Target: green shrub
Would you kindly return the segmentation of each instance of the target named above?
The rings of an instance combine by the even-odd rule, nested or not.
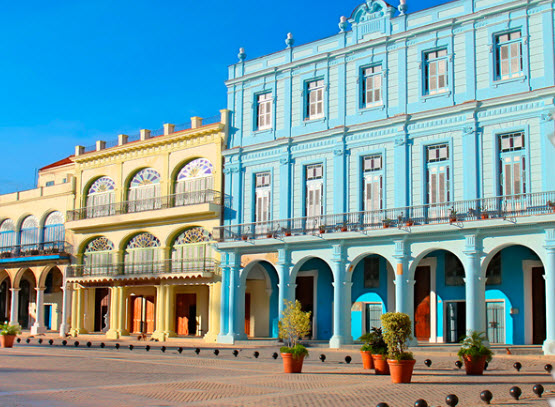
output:
[[[407,341],[412,338],[411,322],[410,317],[406,314],[398,312],[389,312],[382,315],[381,319],[384,332],[383,335],[385,341],[387,345],[388,353],[388,358],[396,360],[414,360],[413,356],[411,352],[408,352],[407,345]]]
[[[20,333],[21,333],[21,329],[20,325],[13,325],[9,324],[7,321],[3,324],[0,324],[0,335],[16,335]]]
[[[493,353],[489,347],[483,344],[483,342],[486,338],[486,334],[483,332],[472,331],[463,339],[461,343],[461,347],[458,352],[459,359],[463,359],[464,356],[468,356],[472,358],[472,359],[484,356],[486,356],[486,361],[490,362],[492,358]]]
[[[363,335],[357,340],[366,342],[364,346],[369,345],[372,354],[386,355],[388,352],[387,345],[384,340],[383,335],[382,328],[372,327],[370,332]]]
[[[293,358],[306,357],[308,357],[309,353],[307,349],[303,345],[299,344],[296,344],[296,345],[292,347],[284,346],[280,348],[280,352],[283,353],[291,353]]]

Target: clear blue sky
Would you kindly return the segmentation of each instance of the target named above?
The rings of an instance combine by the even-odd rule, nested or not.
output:
[[[286,33],[292,31],[297,45],[338,33],[339,16],[348,16],[364,0],[314,1],[284,0],[280,1],[182,0],[151,1],[145,0],[60,0],[51,2],[31,0],[24,2],[2,2],[0,54],[2,58],[0,66],[0,148],[2,155],[0,162],[0,194],[34,187],[36,169],[73,154],[75,144],[93,145],[97,139],[111,140],[121,133],[133,134],[142,128],[157,129],[164,123],[185,123],[191,116],[212,117],[226,106],[226,87],[227,66],[237,61],[238,47],[245,47],[249,59],[284,49]],[[447,2],[447,0],[406,0],[411,12]],[[390,0],[397,7],[399,0]]]

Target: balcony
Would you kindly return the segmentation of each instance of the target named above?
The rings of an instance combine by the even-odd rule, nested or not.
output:
[[[200,258],[198,259],[168,260],[156,262],[130,263],[115,263],[100,265],[76,265],[68,267],[67,272],[67,276],[71,278],[104,277],[132,278],[145,277],[154,277],[165,274],[184,274],[184,278],[210,278],[215,274],[219,274],[219,263],[213,258]]]
[[[198,217],[199,216],[220,216],[222,206],[229,206],[231,201],[229,196],[214,190],[202,190],[146,199],[99,205],[67,211],[67,228],[73,230],[81,230],[116,225],[128,224],[136,222],[144,222]],[[157,210],[156,214],[150,213]],[[187,211],[182,210],[187,207]]]
[[[351,231],[358,232],[388,228],[418,227],[437,224],[451,224],[460,225],[466,221],[475,221],[493,219],[516,221],[516,218],[553,213],[555,209],[555,191],[547,192],[495,197],[472,200],[447,202],[439,204],[434,204],[369,211],[287,219],[265,222],[242,224],[218,227],[214,231],[214,238],[221,242],[229,242],[262,238],[273,238],[287,236],[298,236]]]
[[[27,244],[0,247],[0,263],[11,263],[35,261],[63,258],[69,258],[69,254],[71,251],[71,246],[64,241],[54,241],[52,242],[47,242]]]

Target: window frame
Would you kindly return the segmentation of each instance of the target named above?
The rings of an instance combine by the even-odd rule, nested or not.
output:
[[[450,81],[451,71],[450,63],[451,57],[447,46],[425,51],[422,54],[423,78],[422,94],[425,96],[433,96],[446,94],[450,91],[452,79]],[[431,91],[431,75],[430,71],[432,66],[436,66],[438,70],[440,61],[445,63],[444,79],[444,83],[443,87],[439,87],[440,76],[439,70],[435,76],[437,79],[437,88]],[[445,54],[441,55],[436,55],[431,58],[432,54],[437,54],[441,52]]]
[[[265,131],[273,129],[273,119],[274,115],[273,111],[274,105],[274,99],[273,94],[271,90],[267,91],[261,92],[254,94],[254,114],[255,118],[254,123],[254,131]],[[261,126],[260,121],[262,115],[265,115],[267,123],[263,126]],[[261,105],[269,106],[269,110],[264,113],[261,113]],[[264,100],[260,100],[261,97],[265,97],[269,95],[270,97]]]
[[[368,109],[383,106],[384,104],[384,87],[385,81],[384,68],[382,62],[360,67],[360,109]],[[368,93],[367,81],[372,78],[373,79],[377,77],[380,77],[380,89],[379,87],[380,99],[377,101],[374,100],[370,103],[368,103],[367,95]],[[377,72],[368,73],[366,72],[371,69],[373,70],[377,68],[381,69]],[[373,87],[372,94],[376,91]]]
[[[524,61],[524,42],[523,40],[524,36],[521,28],[513,29],[493,34],[493,76],[495,82],[503,82],[523,78],[525,66]],[[511,45],[518,43],[519,47],[520,56],[519,60],[520,64],[520,70],[517,72],[510,72],[506,75],[503,75],[501,71],[502,66],[501,59],[501,48],[507,46],[510,54],[511,49]],[[509,39],[500,44],[500,37],[506,35],[510,36],[517,33],[519,34],[518,39]],[[509,68],[511,68],[511,62],[513,58],[509,55],[508,62]]]
[[[325,80],[322,76],[321,78],[316,78],[305,80],[304,85],[304,92],[305,96],[303,106],[303,117],[305,121],[310,121],[322,119],[326,118],[325,105],[325,92],[327,88],[327,83],[326,85]],[[311,95],[316,93],[321,91],[321,100],[316,101],[315,105],[321,105],[321,114],[310,115],[312,105],[311,100]],[[317,86],[311,89],[311,84],[317,84]]]

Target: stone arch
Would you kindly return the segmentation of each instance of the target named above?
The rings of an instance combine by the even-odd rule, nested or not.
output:
[[[194,178],[196,172],[200,177],[203,172],[207,176],[213,177],[214,171],[214,164],[208,159],[201,156],[193,156],[183,160],[175,166],[171,173],[172,193],[179,193],[184,191],[178,191],[177,185],[180,181],[180,177],[183,180],[189,177]],[[213,181],[212,184],[208,189],[213,189]]]
[[[115,192],[116,186],[115,182],[111,177],[104,175],[91,178],[85,185],[82,192],[82,207],[94,206],[112,204],[115,200]],[[97,199],[92,198],[89,203],[89,197],[100,196],[105,194],[106,195]]]
[[[462,251],[454,250],[450,246],[449,248],[433,246],[422,250],[419,254],[412,258],[409,264],[409,279],[414,280],[416,269],[422,260],[431,253],[435,251],[444,251],[449,252],[457,257],[462,264],[465,265],[465,259],[464,255]]]
[[[46,287],[45,283],[47,279],[49,273],[54,272],[59,272],[63,280],[63,272],[55,265],[48,265],[43,268],[39,273],[38,283],[38,287]]]
[[[532,251],[540,260],[544,264],[546,263],[544,257],[543,258],[544,253],[537,250],[533,245],[529,244],[524,241],[508,241],[498,244],[486,254],[483,258],[481,262],[481,275],[485,277],[488,266],[492,259],[496,254],[500,252],[504,249],[513,246],[521,246],[526,248]]]
[[[23,276],[28,271],[32,274],[35,283],[34,287],[38,286],[36,284],[38,280],[39,282],[40,273],[40,271],[38,276],[37,277],[37,272],[35,269],[27,267],[23,267],[23,268],[18,269],[13,279],[13,288],[20,288],[20,283]]]
[[[365,258],[369,256],[375,255],[384,258],[389,266],[394,270],[396,262],[394,258],[388,258],[388,256],[382,254],[377,252],[370,251],[368,252],[364,252],[359,254],[352,260],[351,260],[347,270],[346,278],[345,282],[351,282],[352,276],[353,271],[361,261]]]
[[[295,264],[291,269],[289,281],[293,282],[296,278],[300,269],[309,261],[315,259],[321,260],[321,261],[327,265],[332,272],[332,282],[334,281],[335,277],[333,274],[333,269],[329,263],[329,262],[320,256],[313,255],[309,255],[302,258],[298,261]]]

